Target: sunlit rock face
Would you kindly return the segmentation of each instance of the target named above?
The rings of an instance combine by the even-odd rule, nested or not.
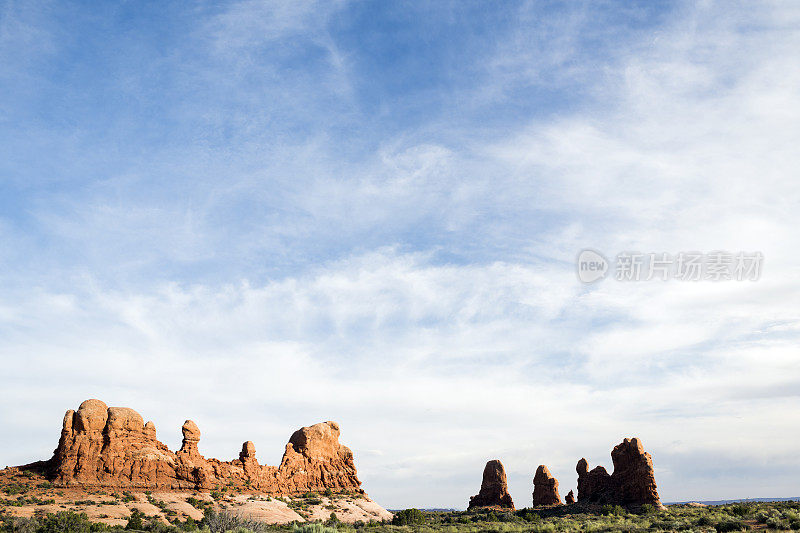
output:
[[[152,422],[144,423],[143,418],[133,409],[108,406],[100,400],[91,399],[82,403],[77,411],[70,410],[65,414],[59,444],[48,464],[48,470],[55,484],[64,485],[175,489],[211,489],[219,484],[274,494],[295,494],[330,489],[334,491],[361,492],[352,452],[338,441],[340,433],[338,423],[329,421],[302,428],[294,433],[286,447],[280,466],[259,465],[255,455],[255,445],[249,441],[244,443],[238,459],[227,462],[204,458],[199,449],[201,433],[194,421],[188,420],[182,426],[183,440],[180,450],[173,452],[156,438],[156,428]]]

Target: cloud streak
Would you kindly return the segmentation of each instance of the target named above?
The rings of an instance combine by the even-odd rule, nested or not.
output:
[[[442,9],[421,26],[408,23],[407,12],[364,12],[363,4],[245,3],[165,15],[164,27],[186,30],[156,54],[151,39],[112,41],[120,61],[90,47],[83,53],[108,60],[115,77],[61,88],[68,110],[34,122],[41,105],[25,98],[0,127],[7,140],[16,124],[33,143],[6,143],[1,186],[11,192],[1,204],[0,351],[6,380],[0,394],[0,462],[20,463],[49,455],[62,413],[89,396],[136,408],[156,422],[161,440],[177,447],[182,419],[192,416],[203,430],[202,453],[226,459],[251,438],[262,462],[276,464],[286,439],[295,427],[333,418],[341,423],[368,492],[385,506],[463,506],[477,490],[484,461],[499,456],[507,467],[513,496],[524,506],[536,465],[546,462],[566,490],[574,486],[577,458],[610,467],[609,449],[624,436],[639,435],[654,456],[662,498],[672,500],[793,495],[798,435],[796,346],[800,332],[796,238],[798,194],[790,173],[800,167],[797,154],[796,11],[787,6],[682,5],[671,11],[631,10],[617,16],[570,7],[565,12],[541,12],[526,3],[489,15],[499,28],[482,27],[469,8]],[[586,245],[606,252],[763,251],[765,272],[757,283],[602,283],[587,288],[575,279],[573,258]],[[117,103],[72,124],[76,93],[111,86],[116,94],[139,95],[131,110]],[[11,78],[52,79],[52,73],[23,58],[2,71]],[[64,32],[63,24],[47,18],[25,26],[32,36]],[[4,11],[3,28],[20,28],[14,5]],[[69,65],[59,47],[46,51],[53,64]],[[147,13],[135,13],[129,24],[150,27]],[[402,88],[380,83],[384,79],[403,80]],[[422,69],[420,58],[442,62]],[[52,97],[44,85],[36,98]]]

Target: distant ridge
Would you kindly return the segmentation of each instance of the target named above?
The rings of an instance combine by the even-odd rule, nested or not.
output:
[[[670,502],[664,504],[666,505],[678,505],[692,503],[700,503],[706,505],[723,505],[732,503],[765,502],[794,501],[800,501],[800,496],[796,497],[782,498],[749,498],[739,499],[717,500],[712,501],[696,500],[692,500],[677,502]]]

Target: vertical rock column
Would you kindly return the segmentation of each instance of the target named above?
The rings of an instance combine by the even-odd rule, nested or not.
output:
[[[482,484],[478,494],[470,498],[468,509],[484,507],[493,507],[505,509],[514,510],[514,505],[511,497],[508,491],[506,474],[502,463],[498,460],[492,460],[487,462],[483,472]]]
[[[533,480],[534,486],[534,490],[532,496],[534,506],[542,506],[561,505],[560,496],[558,492],[558,483],[557,479],[553,477],[545,465],[540,465],[537,470]]]

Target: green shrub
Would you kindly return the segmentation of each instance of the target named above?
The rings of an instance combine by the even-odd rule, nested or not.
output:
[[[329,518],[325,523],[325,525],[329,526],[334,527],[341,523],[337,516],[336,516],[335,512],[331,512]]]
[[[24,485],[21,485],[17,483],[12,483],[3,487],[3,491],[10,495],[24,494],[28,491],[28,487]]]
[[[650,504],[643,504],[640,510],[641,514],[653,514],[657,511],[656,510],[654,506]]]
[[[292,529],[292,533],[339,533],[336,527],[329,527],[319,523],[308,523],[301,526],[296,526]]]
[[[0,513],[0,531],[18,533],[36,533],[41,525],[36,518],[17,518],[5,517]]]
[[[425,522],[425,516],[423,512],[415,508],[401,510],[393,515],[392,524],[400,526],[406,525],[421,524]]]
[[[618,505],[604,505],[601,510],[601,514],[607,516],[624,516],[626,513],[625,509]]]
[[[731,514],[741,517],[748,516],[752,511],[752,506],[745,504],[738,503],[740,504],[735,504],[731,506],[729,510]]]
[[[540,520],[541,516],[538,512],[531,509],[524,508],[526,509],[521,509],[516,511],[515,514],[518,519],[529,522],[535,522]]]
[[[737,531],[745,531],[750,529],[750,526],[739,520],[725,520],[716,524],[715,528],[718,533],[732,532]]]
[[[125,528],[127,530],[142,530],[144,527],[144,520],[145,516],[143,512],[137,509],[132,509],[129,519]]]
[[[787,530],[791,527],[788,522],[776,517],[771,517],[766,522],[767,527],[778,530]]]
[[[186,498],[187,503],[188,503],[197,509],[202,511],[211,506],[211,502],[191,497]]]
[[[706,515],[702,516],[697,520],[696,525],[701,526],[710,526],[715,524],[715,522],[710,516]]]
[[[92,525],[89,521],[85,513],[77,513],[69,511],[62,511],[54,514],[51,513],[42,518],[40,525],[37,529],[37,533],[88,533],[92,531]]]
[[[207,508],[204,512],[204,517],[201,524],[212,533],[223,533],[228,532],[243,533],[247,532],[252,533],[263,533],[269,531],[269,526],[263,522],[256,521],[245,516],[225,511],[217,513],[212,508]]]

